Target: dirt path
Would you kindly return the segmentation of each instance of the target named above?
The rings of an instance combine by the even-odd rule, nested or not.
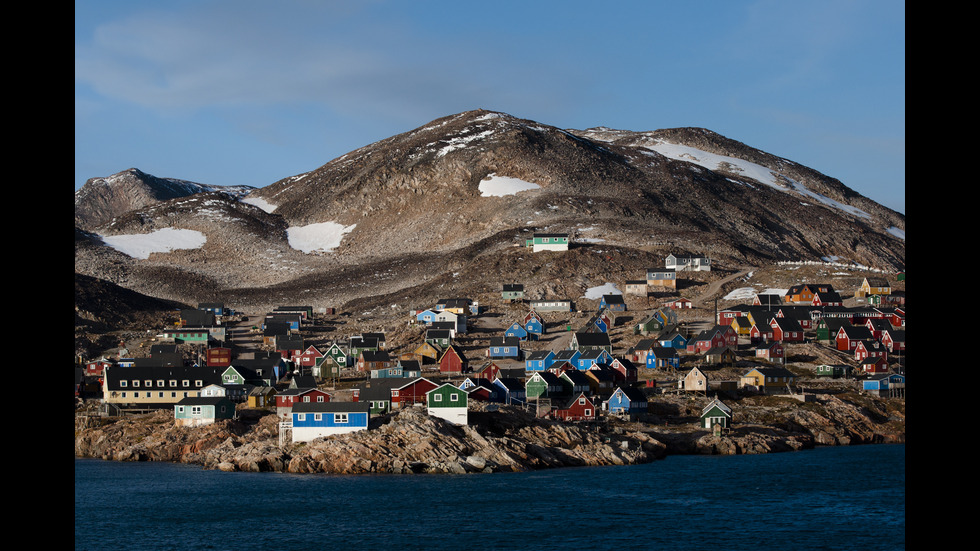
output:
[[[702,293],[691,300],[695,307],[704,307],[706,302],[713,302],[713,297],[718,293],[724,285],[738,278],[740,278],[757,269],[756,267],[745,266],[735,273],[729,276],[714,282],[709,283]]]

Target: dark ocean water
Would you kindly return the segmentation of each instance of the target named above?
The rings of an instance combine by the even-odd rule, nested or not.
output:
[[[744,456],[675,456],[641,466],[561,469],[528,473],[477,475],[397,475],[357,476],[227,473],[168,463],[125,463],[75,459],[75,550],[299,550],[328,549],[403,550],[591,549],[684,550],[732,549],[827,550],[892,550],[905,548],[905,445],[876,445],[824,448],[799,452]]]

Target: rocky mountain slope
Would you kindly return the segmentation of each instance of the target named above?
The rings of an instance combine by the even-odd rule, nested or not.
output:
[[[427,292],[466,291],[464,281],[491,289],[513,279],[537,279],[540,293],[566,284],[570,277],[586,282],[610,270],[594,259],[595,254],[623,259],[621,277],[636,278],[648,267],[662,266],[666,254],[704,253],[731,267],[780,261],[835,258],[885,270],[905,269],[904,215],[880,206],[821,173],[699,128],[633,132],[606,129],[564,130],[500,113],[478,110],[439,119],[415,130],[357,149],[316,169],[254,190],[219,190],[184,187],[131,170],[109,178],[92,180],[76,193],[76,271],[155,297],[190,303],[215,300],[261,307],[286,302],[336,306],[359,299],[384,296],[403,301]],[[534,231],[571,232],[575,245],[569,255],[531,254],[519,246]],[[198,241],[132,252],[121,243],[128,239],[177,236]]]

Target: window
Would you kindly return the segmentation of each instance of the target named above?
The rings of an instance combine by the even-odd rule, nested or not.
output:
[[[145,381],[145,385],[147,388],[151,388],[153,383],[152,380],[147,380]]]
[[[139,392],[134,392],[134,398],[139,398]]]
[[[122,379],[119,383],[121,388],[123,388],[127,387],[127,381],[123,380]]]
[[[450,401],[453,402],[457,402],[458,400],[458,394],[454,393],[453,392],[450,396]]]
[[[192,406],[191,413],[193,415],[197,416],[201,415],[202,411],[202,410],[201,406]]]
[[[127,398],[127,392],[121,392],[121,398]]]
[[[320,413],[315,413],[314,416],[314,420],[320,422],[318,421],[322,421],[322,414]]]
[[[134,388],[140,386],[140,381],[136,380],[134,380],[132,385]]]
[[[159,392],[158,395],[158,397],[162,399],[163,397],[164,399],[164,392]]]
[[[172,387],[176,387],[177,385],[177,381],[175,380],[171,380],[170,379],[169,384]]]
[[[184,387],[188,387],[189,385],[189,380],[183,380],[182,382],[182,386]]]
[[[308,396],[304,396],[303,398],[303,402],[307,402],[306,403],[310,402],[310,397]]]
[[[334,423],[339,424],[346,424],[349,422],[347,413],[334,413]]]
[[[184,413],[184,406],[178,406],[177,409],[178,413]]]
[[[303,413],[298,413],[297,416],[297,421],[305,421],[305,414]]]
[[[157,382],[157,386],[160,387],[164,387],[165,385],[164,381],[162,380],[158,380]]]
[[[200,380],[196,380],[195,383],[195,387],[199,388],[203,386],[202,381]]]
[[[441,400],[442,396],[439,394],[433,395],[434,402],[441,402]]]
[[[317,396],[317,402],[322,403],[324,402],[324,396]]]

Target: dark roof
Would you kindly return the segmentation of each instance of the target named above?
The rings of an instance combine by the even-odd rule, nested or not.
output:
[[[366,413],[370,413],[370,404],[367,402],[303,402],[292,405],[292,413],[356,413],[354,412]]]

